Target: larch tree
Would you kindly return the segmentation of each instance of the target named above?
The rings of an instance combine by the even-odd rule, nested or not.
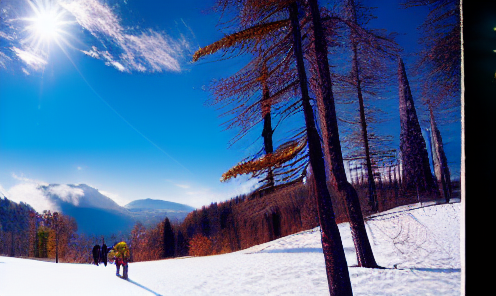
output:
[[[321,230],[321,238],[326,267],[326,271],[330,294],[333,295],[352,295],[352,291],[350,278],[341,238],[335,219],[330,193],[327,187],[327,182],[324,158],[320,142],[320,137],[317,130],[308,90],[308,82],[304,63],[299,18],[299,4],[295,1],[290,3],[288,8],[291,22],[291,28],[293,35],[294,49],[299,79],[302,98],[302,102],[306,128],[310,162],[316,194],[317,207],[318,211]],[[314,35],[316,56],[318,61],[322,63],[319,69],[319,83],[324,84],[322,79],[325,74],[326,68],[328,73],[329,64],[327,60],[327,50],[320,20],[320,13],[316,2],[309,2],[312,16]],[[328,84],[322,88],[322,98],[331,95],[330,90],[330,80]],[[322,110],[322,102],[319,102],[319,111]],[[326,127],[325,123],[322,127],[323,133]],[[322,124],[322,112],[320,120]],[[326,140],[324,137],[324,148]],[[339,148],[339,137],[337,149]],[[332,169],[330,174],[334,173]]]
[[[129,245],[131,256],[131,261],[142,261],[145,256],[144,252],[146,248],[146,229],[144,225],[142,223],[138,221],[134,226],[131,232],[130,247]]]
[[[401,4],[405,7],[423,6],[429,8],[429,12],[423,24],[418,28],[422,35],[420,41],[421,49],[418,53],[415,69],[418,74],[422,76],[422,102],[428,110],[428,119],[430,127],[432,159],[434,170],[434,174],[438,184],[440,193],[448,203],[451,196],[451,177],[438,124],[445,125],[460,121],[461,91],[461,21],[460,8],[461,2],[457,0],[404,0]]]
[[[384,135],[378,132],[373,126],[386,121],[387,114],[373,105],[383,97],[385,87],[391,79],[389,71],[391,58],[396,56],[399,49],[394,40],[394,34],[387,34],[382,30],[365,28],[368,22],[372,17],[369,8],[364,7],[356,1],[346,0],[338,1],[333,9],[321,8],[323,26],[326,34],[330,58],[332,59],[332,70],[331,74],[335,104],[340,105],[336,110],[342,137],[341,142],[346,149],[342,151],[345,160],[356,162],[364,160],[369,188],[368,192],[369,202],[373,211],[377,211],[377,201],[374,177],[374,168],[376,163],[383,162],[392,157],[394,150],[388,145],[383,144],[391,142],[391,135]],[[316,95],[320,96],[316,80],[318,64],[313,57],[311,64],[311,86]]]
[[[78,227],[77,226],[76,220],[72,217],[64,215],[58,212],[54,212],[52,215],[50,225],[53,231],[51,232],[49,238],[52,242],[52,247],[50,251],[52,255],[54,251],[55,253],[56,264],[57,262],[58,264],[59,258],[65,259],[67,254],[68,248],[69,243],[73,240]],[[55,244],[55,248],[53,248],[53,243]]]
[[[348,182],[345,171],[342,154],[334,100],[332,89],[331,77],[329,67],[328,54],[324,28],[322,24],[319,7],[316,0],[308,0],[308,5],[312,16],[313,40],[313,46],[318,67],[317,69],[318,85],[320,95],[317,95],[317,101],[325,155],[329,163],[330,171],[329,178],[331,185],[332,194],[338,197],[345,202],[348,216],[350,220],[350,226],[357,255],[358,265],[364,267],[377,268],[378,266],[375,260],[366,231],[362,213],[357,193],[353,186]],[[315,170],[313,163],[311,167]],[[313,177],[317,178],[317,174]],[[318,181],[316,180],[318,188]]]
[[[242,138],[259,123],[263,120],[263,127],[261,135],[263,139],[263,149],[251,156],[246,158],[223,175],[221,181],[225,181],[242,174],[250,174],[254,177],[259,177],[262,173],[267,175],[261,180],[267,182],[258,189],[271,189],[276,183],[280,184],[301,176],[305,166],[305,156],[301,149],[294,150],[290,155],[284,153],[284,159],[280,159],[281,151],[286,152],[294,146],[302,147],[304,141],[302,132],[298,133],[279,147],[278,151],[274,150],[274,131],[282,122],[299,111],[299,101],[294,99],[297,88],[296,73],[291,67],[291,36],[288,32],[284,32],[284,27],[288,25],[290,21],[284,20],[265,20],[265,23],[257,24],[226,36],[220,40],[197,51],[192,59],[195,61],[204,56],[220,50],[236,50],[243,52],[251,53],[254,57],[245,67],[232,76],[215,82],[212,88],[214,96],[211,104],[220,104],[222,108],[227,109],[222,116],[232,116],[226,123],[228,129],[239,128],[239,132],[231,142],[235,143]],[[274,128],[272,122],[273,118],[279,119]]]
[[[38,256],[37,243],[37,231],[39,215],[36,211],[30,211],[29,216],[29,253],[28,257],[36,257]]]
[[[348,270],[340,235],[336,223],[330,194],[327,185],[326,168],[318,131],[310,98],[304,60],[304,53],[300,28],[300,17],[302,10],[298,8],[301,3],[294,1],[244,1],[246,11],[257,10],[271,14],[270,9],[287,9],[290,17],[294,56],[296,60],[296,66],[302,99],[301,102],[305,120],[306,139],[308,144],[309,160],[315,184],[315,191],[321,229],[322,239],[328,282],[331,295],[351,295],[352,293]],[[362,266],[377,267],[367,237],[357,195],[352,186],[346,180],[340,146],[330,80],[329,65],[327,58],[327,47],[321,22],[319,9],[316,2],[309,1],[311,9],[314,47],[319,67],[318,78],[322,99],[318,100],[319,109],[320,125],[324,135],[324,143],[326,154],[330,160],[331,174],[331,186],[335,194],[346,200],[349,212],[359,262]]]
[[[358,99],[359,111],[359,120],[361,135],[361,142],[364,152],[364,156],[366,164],[369,202],[374,212],[378,212],[378,204],[376,188],[372,164],[372,160],[369,142],[369,134],[364,99],[364,93],[373,83],[376,87],[379,85],[384,86],[385,60],[397,54],[398,49],[390,37],[364,28],[368,18],[371,18],[362,6],[358,5],[357,0],[347,0],[345,7],[345,19],[349,29],[349,34],[352,56],[352,66],[349,80],[355,92]],[[358,9],[363,20],[359,22]]]
[[[422,34],[420,41],[422,48],[418,55],[417,68],[421,70],[426,82],[426,87],[437,88],[438,95],[433,101],[448,100],[452,99],[451,95],[459,96],[461,81],[461,27],[460,6],[461,2],[458,0],[403,0],[401,4],[405,7],[423,6],[429,8],[429,12],[423,24],[418,28]]]

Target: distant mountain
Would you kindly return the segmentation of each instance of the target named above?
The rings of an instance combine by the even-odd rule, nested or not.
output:
[[[90,235],[106,235],[121,233],[129,233],[138,220],[146,226],[154,226],[168,217],[171,222],[182,222],[189,212],[193,211],[195,208],[182,204],[161,200],[146,199],[136,200],[122,207],[110,198],[102,194],[96,189],[85,184],[72,185],[72,184],[63,185],[56,184],[52,184],[45,186],[40,186],[39,188],[47,198],[59,208],[63,214],[74,217],[78,225],[78,232]]]
[[[84,184],[75,185],[67,184],[69,185],[49,184],[51,185],[39,187],[43,192],[54,204],[60,208],[62,213],[74,217],[78,225],[78,232],[87,234],[104,235],[121,232],[125,233],[130,231],[135,224],[135,220],[128,210],[120,206],[108,197],[102,194],[96,189]]]
[[[140,200],[136,200],[129,203],[124,206],[128,210],[138,209],[157,210],[180,211],[190,212],[196,209],[192,207],[187,205],[168,201],[161,200],[147,199],[142,199]]]
[[[146,226],[153,226],[162,221],[167,217],[168,217],[171,222],[182,222],[189,213],[196,209],[190,206],[178,203],[162,200],[144,199],[133,201],[123,207],[130,211],[134,219],[141,222]]]

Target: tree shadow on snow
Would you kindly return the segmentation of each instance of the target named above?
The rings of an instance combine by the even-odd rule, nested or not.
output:
[[[157,293],[154,291],[134,281],[130,279],[126,280],[131,283],[136,285],[137,286],[146,290],[157,296],[162,296],[161,294]]]
[[[459,268],[445,268],[447,269],[439,268],[411,268],[412,271],[423,271],[441,273],[452,273],[461,272],[461,269]]]
[[[285,249],[280,249],[264,250],[260,253],[323,253],[323,249],[321,248],[283,248]]]
[[[393,269],[401,270],[420,271],[428,272],[443,273],[459,273],[461,272],[461,268],[399,268],[396,266],[392,267],[394,268],[382,268],[384,269],[388,269],[395,270]],[[356,267],[358,266],[353,266]]]

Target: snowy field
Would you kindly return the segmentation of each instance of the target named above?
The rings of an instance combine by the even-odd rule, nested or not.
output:
[[[115,277],[115,265],[102,265],[53,263],[24,259],[0,257],[0,296],[21,295],[106,295],[176,295],[329,295],[321,244],[319,227],[233,253],[213,256],[129,263],[129,282]],[[354,295],[461,295],[460,223],[460,203],[414,209],[402,209],[372,218],[366,224],[368,233],[377,263],[387,269],[371,269],[355,267],[357,263],[348,223],[339,224],[347,259]]]

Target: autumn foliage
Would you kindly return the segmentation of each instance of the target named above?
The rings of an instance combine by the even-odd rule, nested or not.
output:
[[[211,248],[212,250],[212,242],[210,239],[199,233],[198,233],[190,240],[189,245],[189,254],[192,256],[204,256],[208,255],[212,253]]]

